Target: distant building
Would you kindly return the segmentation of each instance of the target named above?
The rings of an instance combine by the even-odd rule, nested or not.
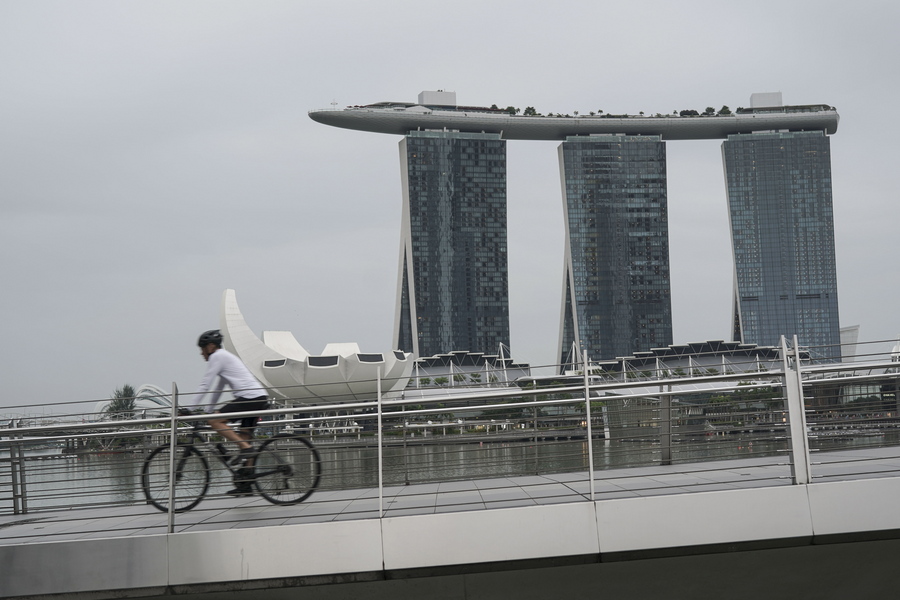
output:
[[[417,359],[406,391],[409,398],[409,387],[426,388],[430,386],[459,387],[504,386],[531,374],[530,365],[516,363],[507,355],[508,349],[502,347],[499,354],[489,355],[459,351]],[[440,378],[448,380],[443,383]]]
[[[800,344],[809,348],[812,359],[819,361],[841,361],[840,333],[832,203],[830,143],[824,131],[780,131],[729,135],[723,147],[735,272],[733,327],[733,340],[762,345],[778,345],[781,336],[797,336]]]
[[[856,358],[858,345],[859,329],[859,325],[841,327],[840,331],[841,345],[841,351],[843,362],[853,362]]]
[[[393,347],[420,357],[436,355],[458,350],[494,354],[510,341],[508,288],[506,196],[506,142],[497,134],[432,131],[411,131],[400,142],[403,201],[400,265]]]
[[[608,360],[672,344],[667,217],[666,141],[674,140],[725,139],[723,147],[735,266],[733,339],[746,343],[777,347],[781,335],[798,337],[816,360],[841,360],[832,216],[829,136],[836,132],[840,116],[826,104],[782,106],[780,91],[752,95],[750,107],[702,114],[689,110],[676,115],[539,115],[535,111],[458,105],[454,91],[421,92],[417,102],[383,102],[337,110],[310,111],[309,118],[334,127],[400,135],[404,204],[394,346],[421,358],[458,351],[492,354],[509,341],[506,224],[506,140],[559,140],[567,234],[559,355],[563,371],[586,351],[590,360]]]
[[[587,351],[589,360],[606,360],[672,344],[672,326],[668,234],[666,147],[658,136],[597,135],[570,137],[559,147],[560,165],[564,181],[564,207],[566,231],[566,249],[559,353],[561,366],[581,361],[581,352]]]
[[[328,343],[321,354],[310,354],[289,331],[264,331],[261,340],[247,324],[237,303],[234,290],[228,289],[223,292],[220,313],[220,328],[223,335],[223,347],[237,356],[268,391],[272,399],[279,404],[347,402],[374,399],[380,390],[386,398],[397,397],[406,386],[413,366],[411,355],[397,350],[386,352],[362,352],[357,342]]]

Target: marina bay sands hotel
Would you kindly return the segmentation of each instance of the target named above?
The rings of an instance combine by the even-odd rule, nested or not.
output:
[[[840,116],[828,105],[783,106],[780,93],[753,94],[750,108],[715,113],[647,116],[611,115],[541,116],[530,109],[520,116],[515,110],[457,105],[455,92],[421,92],[417,103],[389,102],[308,113],[314,121],[342,128],[400,135],[403,213],[394,346],[422,358],[460,350],[493,354],[509,341],[506,140],[557,140],[566,231],[559,347],[560,364],[573,363],[572,350],[587,351],[590,360],[611,360],[673,344],[668,233],[666,143],[677,140],[721,139],[734,264],[732,341],[760,345],[778,345],[781,335],[794,336],[819,360],[836,360],[840,341],[833,222],[829,134],[835,134]]]

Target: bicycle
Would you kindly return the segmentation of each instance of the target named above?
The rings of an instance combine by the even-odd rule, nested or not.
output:
[[[253,465],[233,467],[230,463],[232,458],[221,443],[213,444],[202,433],[213,429],[199,421],[194,423],[187,441],[177,441],[174,466],[175,482],[172,501],[175,513],[193,509],[207,494],[211,479],[208,455],[214,455],[231,474],[235,481],[251,481],[257,492],[270,503],[285,505],[300,503],[309,497],[318,486],[321,478],[321,461],[318,451],[307,438],[289,433],[280,433],[262,442],[253,457]],[[152,451],[144,461],[141,472],[141,483],[147,502],[163,512],[169,511],[170,444],[163,444]]]

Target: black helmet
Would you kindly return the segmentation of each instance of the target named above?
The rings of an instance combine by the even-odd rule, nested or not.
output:
[[[209,330],[200,335],[198,342],[198,346],[202,348],[211,343],[221,347],[223,336],[219,330]]]

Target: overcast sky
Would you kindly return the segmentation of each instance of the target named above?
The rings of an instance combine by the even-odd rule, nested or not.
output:
[[[231,287],[251,328],[289,330],[314,354],[330,342],[358,341],[365,352],[387,351],[391,347],[399,246],[401,196],[398,137],[321,126],[308,118],[308,110],[389,100],[414,101],[421,90],[450,89],[464,105],[533,106],[540,112],[670,113],[674,110],[748,106],[750,93],[781,91],[786,104],[826,103],[836,106],[842,119],[831,146],[841,325],[860,325],[860,340],[885,340],[900,334],[900,281],[894,261],[898,234],[898,73],[900,5],[895,2],[767,1],[454,2],[104,1],[2,0],[0,6],[0,308],[3,320],[1,407],[26,406],[13,412],[41,413],[49,403],[105,398],[125,382],[194,390],[205,368],[194,343],[200,331],[218,327],[220,294]],[[730,338],[732,271],[720,141],[668,142],[668,189],[675,343]],[[556,360],[563,259],[562,205],[555,142],[512,141],[508,145],[508,222],[512,351],[517,360],[543,366]]]

